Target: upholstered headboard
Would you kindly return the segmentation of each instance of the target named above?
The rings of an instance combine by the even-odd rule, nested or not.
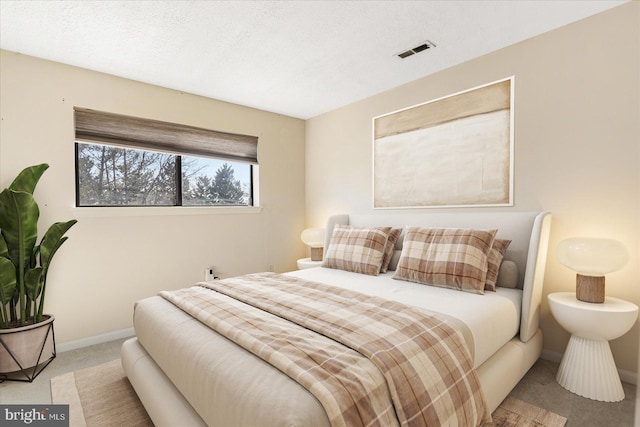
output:
[[[518,267],[518,286],[523,292],[520,339],[525,342],[532,338],[539,328],[539,316],[551,218],[551,214],[547,212],[509,212],[491,213],[483,212],[481,213],[431,213],[419,214],[411,213],[403,214],[399,213],[360,215],[343,214],[330,216],[327,221],[325,240],[325,253],[329,246],[333,228],[337,224],[369,227],[374,226],[390,226],[403,228],[409,226],[485,229],[498,229],[497,237],[512,241],[503,258],[514,261]],[[402,244],[402,237],[395,248],[399,250]]]

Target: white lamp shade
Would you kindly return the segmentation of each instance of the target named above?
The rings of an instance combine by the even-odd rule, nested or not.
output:
[[[626,248],[620,242],[611,239],[595,238],[570,238],[560,242],[557,248],[556,254],[560,263],[574,271],[582,275],[589,276],[600,276],[620,269],[628,262],[628,254]]]
[[[313,248],[319,248],[324,246],[324,242],[325,230],[322,228],[310,228],[304,230],[301,235],[301,240],[307,245]]]

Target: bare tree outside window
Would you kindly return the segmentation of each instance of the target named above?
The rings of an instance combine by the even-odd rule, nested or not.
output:
[[[178,156],[171,154],[94,144],[77,143],[77,206],[215,206],[219,205],[246,206],[251,204],[251,165],[189,156]],[[181,176],[180,183],[175,177]]]

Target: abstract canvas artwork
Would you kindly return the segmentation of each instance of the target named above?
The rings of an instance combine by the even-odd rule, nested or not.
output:
[[[374,208],[513,206],[513,95],[514,77],[505,79],[373,118],[373,184]]]

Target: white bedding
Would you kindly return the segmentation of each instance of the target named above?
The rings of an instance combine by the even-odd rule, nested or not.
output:
[[[522,289],[497,288],[497,292],[487,292],[483,295],[430,286],[404,281],[392,279],[393,271],[375,277],[328,268],[318,267],[296,271],[285,274],[304,279],[341,287],[367,294],[381,297],[452,316],[460,320],[467,325],[471,332],[475,347],[472,352],[474,359],[474,367],[478,367],[507,342],[518,334],[521,310]]]

